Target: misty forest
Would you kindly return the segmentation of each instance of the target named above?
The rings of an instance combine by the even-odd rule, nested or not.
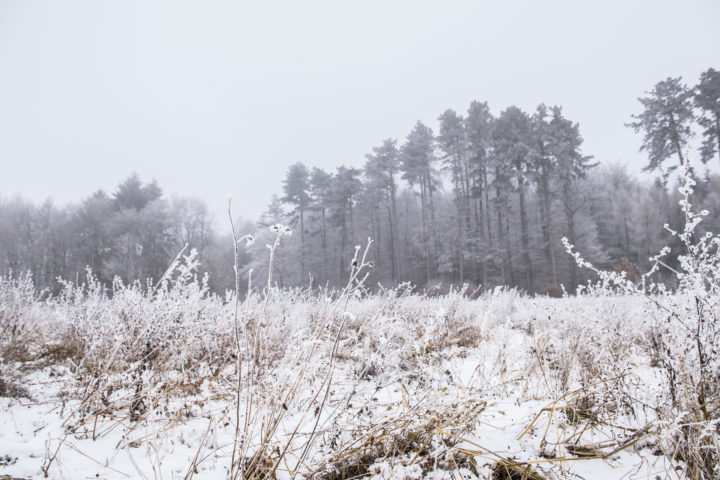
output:
[[[449,286],[467,284],[474,292],[505,285],[530,293],[560,295],[563,289],[571,294],[594,274],[579,269],[560,241],[564,237],[598,267],[624,272],[633,280],[650,267],[651,259],[665,244],[673,247],[669,263],[675,266],[679,250],[664,223],[677,231],[683,220],[673,171],[689,162],[696,177],[695,204],[711,213],[701,227],[716,232],[720,219],[720,179],[702,166],[711,161],[719,165],[720,73],[710,67],[692,89],[679,78],[667,78],[640,99],[642,109],[627,126],[639,132],[649,160],[642,179],[629,174],[622,165],[602,162],[583,150],[580,126],[564,116],[561,107],[540,105],[533,113],[510,106],[494,117],[486,103],[473,101],[464,115],[448,109],[438,117],[436,130],[419,120],[404,140],[386,139],[373,146],[361,168],[341,166],[331,173],[300,162],[291,165],[261,220],[238,224],[239,233],[258,237],[253,247],[241,249],[242,290],[247,288],[251,268],[261,285],[265,282],[268,258],[266,245],[272,242],[274,224],[287,225],[294,233],[283,241],[274,261],[274,282],[281,287],[335,288],[346,284],[355,247],[372,240],[370,256],[375,264],[364,285],[372,291],[406,282],[422,288],[448,290]],[[36,289],[58,292],[58,279],[84,280],[89,271],[108,287],[116,275],[125,282],[158,280],[184,245],[198,250],[202,271],[208,272],[210,289],[218,294],[235,287],[232,240],[226,224],[218,225],[202,200],[173,195],[169,200],[156,180],[145,184],[133,173],[112,192],[98,191],[78,205],[56,206],[50,200],[38,206],[20,198],[0,200],[0,272],[31,272]],[[689,149],[695,132],[699,132],[703,143],[698,152]],[[668,270],[663,270],[664,281],[673,282]]]
[[[557,106],[540,105],[530,113],[510,105],[495,116],[486,102],[472,101],[464,113],[450,109],[416,123],[404,139],[380,139],[365,155],[329,172],[302,161],[291,161],[263,216],[255,221],[232,217],[242,198],[228,199],[228,212],[212,212],[202,200],[165,192],[161,184],[133,172],[111,191],[99,190],[77,204],[34,203],[18,197],[0,199],[0,480],[51,478],[288,480],[435,480],[720,479],[720,175],[720,72],[708,67],[691,86],[680,77],[666,78],[640,96],[636,114],[622,121],[635,132],[646,167],[641,178],[584,150],[580,126]]]

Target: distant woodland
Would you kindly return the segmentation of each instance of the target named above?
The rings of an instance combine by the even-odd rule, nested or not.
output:
[[[494,116],[485,102],[472,102],[463,114],[448,109],[439,116],[436,130],[419,120],[404,140],[385,139],[369,150],[362,168],[340,166],[333,172],[300,163],[292,164],[263,216],[255,223],[236,225],[238,235],[253,233],[256,241],[252,246],[241,245],[239,259],[244,287],[262,288],[267,276],[269,250],[276,234],[271,227],[278,224],[289,226],[293,235],[282,237],[273,266],[273,282],[282,287],[332,288],[346,283],[357,244],[364,248],[372,237],[368,255],[374,263],[365,285],[371,290],[406,282],[429,291],[467,284],[470,291],[506,286],[533,293],[558,295],[564,287],[570,293],[591,277],[577,269],[561,243],[563,236],[594,265],[624,272],[636,279],[663,246],[670,245],[674,257],[681,252],[664,225],[677,229],[683,223],[673,171],[689,162],[698,182],[693,204],[709,212],[701,227],[717,233],[720,222],[720,177],[708,174],[702,164],[720,161],[720,73],[711,68],[702,74],[696,86],[689,87],[679,78],[667,78],[639,99],[641,107],[628,125],[641,135],[641,149],[647,156],[647,178],[637,179],[620,166],[601,164],[583,149],[579,125],[564,116],[561,107],[540,105],[533,113],[511,106]],[[151,284],[159,279],[184,245],[197,249],[211,290],[220,293],[235,287],[233,241],[226,228],[212,224],[207,206],[200,200],[181,197],[168,198],[156,181],[145,183],[134,173],[110,192],[98,191],[78,204],[58,206],[49,201],[38,205],[19,198],[0,198],[0,274],[17,276],[30,271],[37,288],[53,293],[59,288],[57,277],[84,283],[89,271],[111,289],[114,278]],[[692,136],[699,135],[700,149],[691,151]]]

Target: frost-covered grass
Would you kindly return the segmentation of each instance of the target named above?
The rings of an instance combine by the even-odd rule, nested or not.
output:
[[[522,478],[561,478],[682,477],[688,474],[688,449],[681,442],[689,410],[674,404],[667,369],[657,348],[658,320],[665,318],[659,307],[641,296],[600,293],[562,299],[530,298],[513,291],[490,292],[475,301],[458,292],[435,298],[421,297],[406,287],[367,297],[354,290],[349,295],[315,296],[302,291],[271,291],[269,298],[255,294],[239,302],[239,336],[235,337],[235,299],[213,297],[193,273],[194,260],[190,255],[173,278],[157,289],[116,284],[111,297],[99,285],[67,286],[61,297],[38,300],[25,278],[0,281],[0,320],[7,335],[0,339],[5,396],[0,421],[0,472],[20,477],[100,478],[319,478]],[[710,449],[718,439],[716,402],[705,437]],[[681,295],[665,296],[680,305],[689,300]],[[677,365],[693,364],[691,351],[686,359],[676,358]]]
[[[322,480],[361,478],[391,479],[484,478],[497,479],[720,478],[720,237],[694,233],[702,217],[690,209],[692,181],[687,173],[683,190],[686,228],[674,233],[687,249],[676,272],[678,289],[672,292],[651,283],[651,272],[635,285],[621,274],[598,272],[601,282],[563,299],[533,298],[500,289],[471,300],[462,289],[434,298],[418,295],[408,285],[369,296],[363,291],[362,271],[371,265],[357,251],[347,287],[338,293],[272,289],[270,270],[266,289],[242,299],[231,293],[223,299],[208,293],[206,279],[197,279],[195,253],[182,258],[156,286],[114,284],[110,293],[91,278],[85,286],[66,283],[59,297],[41,299],[27,276],[0,278],[0,382],[0,473],[17,477],[88,478],[311,478]],[[285,229],[278,227],[270,262]],[[654,265],[666,268],[661,251]],[[577,253],[578,264],[593,269]]]

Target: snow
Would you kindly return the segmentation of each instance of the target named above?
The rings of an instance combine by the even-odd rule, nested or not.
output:
[[[273,463],[285,449],[276,471],[277,478],[289,478],[297,466],[297,477],[332,471],[332,465],[352,457],[374,435],[378,442],[390,440],[365,469],[364,478],[391,479],[446,478],[491,478],[498,460],[527,464],[547,478],[652,478],[675,466],[664,456],[651,455],[658,442],[650,437],[605,458],[580,459],[568,451],[570,445],[599,445],[603,455],[628,442],[632,432],[655,424],[655,407],[667,401],[664,377],[645,349],[644,336],[650,327],[644,300],[628,296],[553,299],[524,297],[513,291],[492,293],[474,301],[457,294],[434,298],[392,294],[349,300],[340,307],[328,300],[276,290],[267,307],[262,359],[267,365],[254,382],[244,383],[254,371],[246,364],[240,395],[241,429],[247,456],[258,448],[269,421],[277,419],[277,429],[264,437]],[[231,468],[236,426],[237,377],[235,363],[228,358],[215,376],[209,360],[233,348],[233,306],[195,292],[187,285],[174,296],[171,290],[153,299],[126,292],[111,299],[33,305],[33,349],[65,339],[65,328],[83,326],[74,333],[88,342],[82,356],[43,363],[20,362],[5,370],[7,377],[27,390],[27,397],[0,398],[0,457],[0,474],[29,478],[42,477],[46,469],[50,478],[227,478]],[[108,355],[144,345],[106,322],[133,311],[134,332],[154,331],[167,351],[153,362]],[[586,417],[573,421],[565,409],[584,400],[604,424],[591,425]],[[249,318],[260,318],[265,307],[260,298],[249,298],[243,308]],[[106,372],[99,389],[105,393],[91,397],[85,392],[98,378],[88,373],[91,368]],[[145,409],[134,420],[131,410],[137,384],[141,384]],[[412,442],[394,451],[411,433],[426,442],[425,448]],[[247,405],[251,405],[250,428],[242,430]],[[608,408],[608,401],[629,402],[626,406]],[[472,458],[454,467],[453,458]],[[113,359],[116,365],[92,366]],[[330,356],[336,338],[337,354]]]

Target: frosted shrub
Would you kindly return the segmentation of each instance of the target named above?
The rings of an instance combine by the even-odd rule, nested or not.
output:
[[[0,276],[0,326],[4,329],[13,324],[18,320],[22,312],[32,307],[35,303],[37,296],[32,281],[32,275],[28,272],[22,274],[15,278],[12,271],[6,276]]]
[[[35,308],[37,297],[32,281],[32,277],[30,273],[24,273],[15,278],[11,271],[8,276],[0,276],[0,330],[3,340],[1,343],[3,348],[12,345],[23,330],[29,327],[28,322],[24,321],[32,309]]]
[[[600,282],[589,290],[595,294],[613,295],[619,292],[646,298],[645,315],[651,324],[648,328],[647,347],[656,364],[664,370],[667,383],[666,401],[657,406],[661,415],[657,425],[662,448],[673,457],[685,461],[689,478],[707,479],[720,477],[720,370],[720,262],[720,236],[709,232],[700,234],[697,227],[709,212],[694,213],[691,202],[695,182],[686,163],[680,189],[681,197],[679,204],[685,216],[685,224],[681,233],[664,226],[682,245],[685,251],[678,257],[679,269],[673,269],[663,262],[670,251],[667,247],[652,259],[653,266],[637,284],[629,281],[623,273],[600,271],[581,258],[564,239],[567,248],[580,266],[592,269],[600,276]],[[676,292],[669,292],[663,286],[649,283],[650,277],[661,268],[669,268],[676,276],[678,287]]]
[[[31,313],[35,308],[37,296],[32,281],[32,276],[28,273],[22,274],[15,278],[11,272],[6,276],[0,276],[0,396],[23,394],[22,390],[14,386],[10,377],[14,376],[14,362],[22,361],[28,357],[30,345],[25,339],[38,336],[34,322],[30,321]]]
[[[137,282],[125,286],[117,277],[112,284],[111,296],[89,271],[86,284],[77,284],[60,280],[62,288],[58,296],[47,300],[42,306],[47,318],[43,342],[46,349],[63,347],[69,355],[55,360],[67,361],[83,383],[80,403],[73,418],[68,418],[68,426],[73,431],[82,426],[87,416],[115,415],[125,411],[133,421],[139,420],[175,392],[196,393],[204,378],[218,375],[232,360],[230,317],[219,298],[209,294],[207,278],[197,278],[197,252],[193,250],[187,255],[178,257],[158,283],[143,285]]]

